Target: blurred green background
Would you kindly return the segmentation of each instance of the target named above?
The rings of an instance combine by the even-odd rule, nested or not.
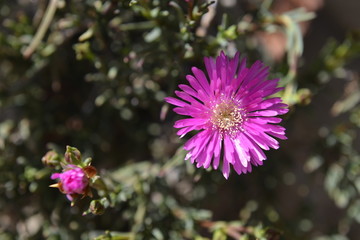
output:
[[[297,239],[336,240],[357,239],[360,234],[360,140],[358,135],[360,124],[360,33],[359,2],[355,0],[342,1],[330,0],[282,0],[272,1],[250,0],[189,1],[179,0],[72,0],[0,0],[0,239],[137,239]],[[183,83],[192,66],[204,68],[203,56],[215,56],[222,50],[232,56],[237,49],[252,62],[261,60],[271,67],[271,78],[280,77],[285,90],[280,94],[291,110],[284,118],[282,125],[286,127],[288,140],[281,141],[280,150],[267,152],[268,160],[250,174],[238,176],[233,173],[228,181],[224,179],[220,171],[197,169],[183,159],[185,154],[181,147],[185,140],[178,138],[172,124],[179,118],[162,99],[172,95],[178,84]],[[81,216],[89,207],[91,199],[85,198],[73,207],[60,191],[48,187],[51,183],[50,174],[60,170],[44,166],[41,159],[50,148],[64,154],[66,145],[76,146],[85,157],[93,157],[93,163],[111,190],[104,214]],[[101,199],[105,193],[99,192],[93,197]]]

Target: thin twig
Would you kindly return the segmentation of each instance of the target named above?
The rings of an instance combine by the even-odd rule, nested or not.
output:
[[[23,55],[25,58],[29,58],[33,53],[36,49],[42,40],[45,34],[48,29],[51,22],[55,14],[58,2],[58,0],[50,0],[44,16],[36,33],[29,46],[24,50]]]

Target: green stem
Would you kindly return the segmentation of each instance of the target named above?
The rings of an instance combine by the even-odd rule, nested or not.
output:
[[[145,22],[128,23],[123,24],[119,25],[119,29],[123,31],[140,30],[150,29],[154,27],[156,25],[155,22],[151,21],[143,21]]]

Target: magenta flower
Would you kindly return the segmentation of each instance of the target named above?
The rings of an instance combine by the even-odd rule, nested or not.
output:
[[[277,86],[279,79],[267,80],[268,70],[260,61],[255,62],[250,68],[246,68],[246,59],[239,60],[239,52],[232,60],[223,53],[215,61],[207,56],[204,60],[208,77],[199,69],[193,66],[192,71],[195,76],[187,75],[187,79],[190,85],[179,84],[179,88],[183,91],[174,91],[180,99],[169,97],[164,99],[169,103],[175,105],[174,112],[190,117],[176,122],[174,127],[181,129],[176,133],[181,137],[193,130],[200,131],[184,144],[184,149],[188,151],[185,159],[195,163],[197,167],[208,168],[212,165],[216,170],[222,159],[222,171],[225,178],[229,177],[231,165],[238,174],[251,172],[253,166],[262,165],[266,157],[263,151],[272,148],[277,149],[280,145],[274,137],[285,140],[285,128],[278,125],[282,119],[276,116],[288,113],[287,105],[278,97],[268,98],[283,89]]]
[[[51,179],[60,179],[58,185],[55,187],[59,187],[60,191],[66,194],[67,198],[71,201],[73,200],[73,195],[75,194],[79,194],[83,195],[87,193],[88,186],[89,182],[89,180],[86,174],[83,169],[74,165],[69,165],[67,170],[61,173],[55,173],[51,175]]]

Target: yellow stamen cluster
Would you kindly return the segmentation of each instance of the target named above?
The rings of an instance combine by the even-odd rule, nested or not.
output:
[[[226,134],[230,135],[231,137],[235,137],[239,131],[243,131],[242,123],[244,122],[244,109],[240,108],[238,104],[234,100],[230,99],[230,100],[226,99],[222,99],[218,102],[212,106],[211,118],[210,122],[214,125],[212,126],[219,131],[222,137]]]

